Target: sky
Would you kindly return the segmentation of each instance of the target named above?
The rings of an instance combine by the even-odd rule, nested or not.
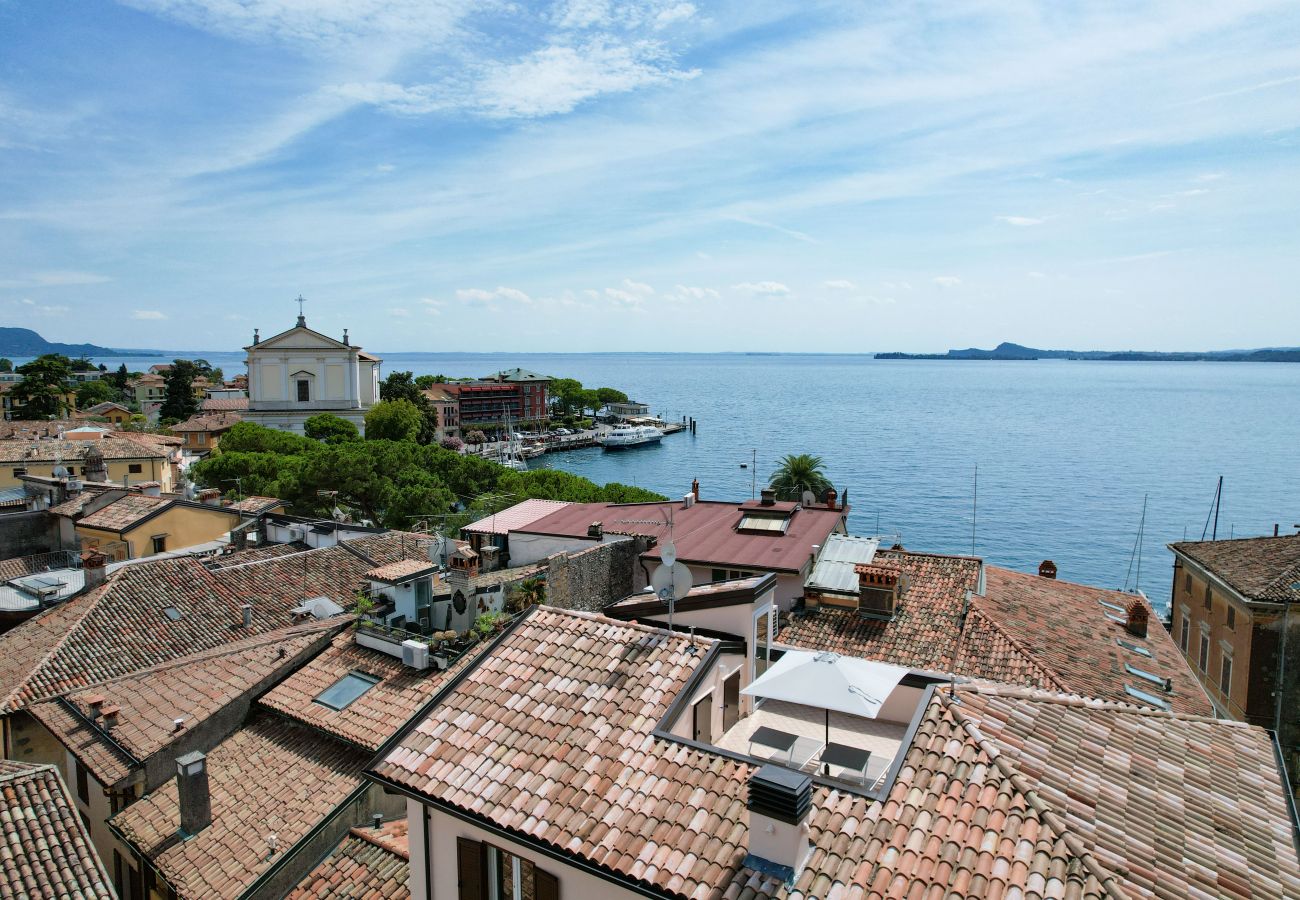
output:
[[[1002,342],[1071,349],[1219,349],[1300,344],[1300,7],[1292,0],[1048,3],[1008,0],[821,3],[564,0],[540,4],[485,0],[0,0],[0,323],[36,329],[48,339],[126,347],[232,350],[292,325],[300,294],[311,326],[382,351],[934,351]]]

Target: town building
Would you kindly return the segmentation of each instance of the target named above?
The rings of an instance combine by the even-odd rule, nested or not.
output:
[[[549,419],[549,385],[553,378],[519,368],[500,371],[479,380],[450,382],[440,387],[457,399],[460,427],[464,429],[500,426],[509,418],[516,425],[525,422],[543,422]]]
[[[736,665],[736,644],[595,615],[541,607],[519,621],[457,676],[372,765],[367,777],[407,799],[410,895],[419,900],[471,900],[504,897],[826,898],[843,896],[1280,897],[1300,895],[1296,824],[1269,731],[1245,724],[1032,688],[933,679],[914,671],[892,672],[872,718],[842,716],[812,705],[757,699],[755,711],[701,740],[693,737],[703,712],[716,724],[725,716],[725,674]],[[867,758],[860,771],[842,762]]]
[[[436,384],[422,392],[436,417],[435,440],[439,441],[461,437],[459,405],[457,394],[445,384]]]
[[[243,420],[244,413],[232,411],[205,412],[170,427],[170,431],[182,438],[182,448],[188,453],[199,456],[206,456],[218,446],[221,436]]]
[[[613,402],[606,405],[605,410],[609,417],[622,421],[624,420],[649,418],[651,414],[649,405],[635,401]]]
[[[18,382],[0,382],[0,411],[5,421],[16,420],[21,420],[25,418],[23,411],[26,406],[26,402],[13,394],[13,389]],[[75,391],[70,390],[63,395],[63,405],[68,415],[76,412],[76,396]],[[18,381],[22,380],[20,375]]]
[[[0,859],[0,895],[17,900],[28,898],[77,898],[81,900],[117,900],[103,864],[91,843],[82,820],[77,814],[67,787],[55,766],[0,760]]]
[[[129,423],[133,414],[129,408],[118,403],[110,401],[104,401],[80,411],[76,414],[78,418],[107,422],[119,427]]]
[[[179,472],[179,460],[164,438],[143,433],[109,432],[100,430],[90,439],[66,439],[72,432],[61,432],[63,439],[35,440],[0,440],[0,488],[21,486],[22,475],[59,476],[76,476],[93,481],[111,481],[124,485],[145,481],[158,482],[164,491],[173,491]]]
[[[378,402],[381,360],[352,345],[346,330],[340,341],[308,328],[304,315],[300,314],[294,327],[264,340],[255,331],[253,343],[245,348],[248,377],[248,408],[245,419],[268,427],[302,433],[305,420],[317,414],[329,413],[351,422],[364,434],[364,415]]]
[[[227,545],[229,532],[242,523],[244,512],[234,507],[208,504],[158,495],[156,487],[139,493],[117,489],[82,495],[50,509],[60,517],[61,542],[65,548],[76,548],[81,551],[97,550],[113,561],[134,559],[199,547],[215,550]]]

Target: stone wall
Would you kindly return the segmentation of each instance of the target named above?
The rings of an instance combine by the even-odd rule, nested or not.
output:
[[[647,579],[638,557],[650,547],[652,539],[638,536],[624,540],[599,544],[578,552],[557,554],[547,559],[546,604],[560,608],[598,612],[611,602],[645,587]]]
[[[0,515],[0,560],[48,552],[59,548],[58,516],[44,510],[33,512],[22,512]]]

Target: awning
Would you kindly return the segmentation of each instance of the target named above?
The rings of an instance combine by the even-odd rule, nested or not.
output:
[[[741,693],[751,696],[783,701],[875,719],[883,703],[910,669],[884,663],[843,656],[835,653],[789,650]]]

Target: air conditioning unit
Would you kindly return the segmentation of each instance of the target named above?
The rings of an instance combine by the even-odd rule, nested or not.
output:
[[[402,661],[405,666],[421,671],[429,669],[429,649],[427,643],[417,640],[407,640],[402,643]]]

